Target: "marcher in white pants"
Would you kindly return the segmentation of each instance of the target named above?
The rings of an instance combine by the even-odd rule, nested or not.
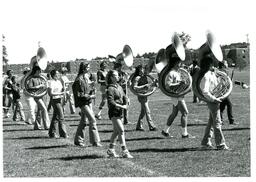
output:
[[[34,123],[36,118],[35,114],[36,108],[36,103],[33,97],[30,96],[23,91],[24,98],[26,103],[28,107],[28,112],[26,114],[26,119],[25,123],[29,124],[33,124]],[[23,89],[24,84],[24,78],[26,74],[30,71],[30,68],[26,67],[25,66],[23,73],[24,75],[22,79],[21,80],[21,86],[23,90],[24,88]]]

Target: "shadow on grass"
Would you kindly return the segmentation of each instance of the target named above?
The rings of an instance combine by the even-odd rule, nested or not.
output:
[[[14,129],[12,130],[3,130],[3,132],[10,132],[23,131],[36,131],[33,129]]]
[[[25,126],[27,124],[23,123],[11,123],[5,124],[4,122],[3,126]]]
[[[65,148],[69,146],[70,145],[56,145],[54,146],[41,146],[35,147],[25,148],[25,150],[38,150],[45,149],[60,148]]]
[[[109,124],[109,126],[113,124],[101,123],[101,124],[97,124],[97,126],[108,126]],[[68,126],[73,127],[75,127],[79,125],[80,124],[71,124]],[[89,124],[87,124],[86,127],[89,127]]]
[[[109,129],[111,130],[99,130],[99,132],[104,133],[112,133],[113,131],[113,129]],[[125,128],[125,132],[131,132],[135,130],[126,130]]]
[[[226,131],[233,131],[246,130],[250,130],[250,128],[249,127],[246,127],[242,128],[229,128],[228,129],[226,128],[221,130]]]
[[[164,139],[166,138],[158,137],[145,137],[141,138],[137,138],[127,139],[127,138],[124,140],[129,141],[138,141],[151,140],[155,140]],[[110,142],[110,140],[103,140],[100,142]]]
[[[7,140],[21,140],[34,139],[47,139],[45,138],[50,139],[48,136],[33,136],[31,137],[26,137],[12,138],[4,138]]]
[[[47,160],[58,160],[69,161],[76,160],[91,159],[104,158],[104,156],[100,155],[93,154],[91,155],[75,156],[71,156],[56,158],[51,158]]]
[[[172,149],[168,148],[159,149],[155,148],[148,148],[142,149],[128,150],[131,152],[161,152],[159,153],[166,152],[173,152],[171,153],[179,152],[183,152],[198,151],[209,151],[209,149],[203,149],[199,147],[194,147],[190,148],[170,148]],[[216,150],[218,149],[214,149],[212,151]]]

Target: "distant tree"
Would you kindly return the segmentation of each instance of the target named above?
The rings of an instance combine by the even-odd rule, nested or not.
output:
[[[3,43],[2,48],[2,52],[3,60],[2,60],[5,65],[7,65],[9,60],[8,61],[7,56],[8,56],[6,46],[4,45],[5,39],[5,37],[2,33],[2,45]]]
[[[185,48],[187,48],[187,44],[190,40],[191,42],[191,36],[188,34],[184,32],[180,33],[178,33],[178,35],[182,41]]]
[[[141,57],[138,53],[136,56],[136,58],[140,58]]]

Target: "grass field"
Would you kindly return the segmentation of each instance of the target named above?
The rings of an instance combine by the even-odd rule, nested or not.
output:
[[[103,147],[99,148],[91,147],[87,140],[86,147],[78,147],[73,144],[73,138],[80,118],[79,114],[69,115],[69,109],[66,110],[65,122],[70,139],[52,139],[48,138],[47,131],[35,131],[31,125],[25,125],[19,122],[14,122],[10,119],[3,119],[3,167],[4,177],[164,177],[162,176],[174,177],[251,177],[250,164],[251,155],[250,150],[250,89],[242,89],[240,86],[234,86],[233,91],[230,97],[233,103],[234,117],[240,124],[236,126],[228,125],[226,112],[224,116],[225,120],[223,128],[224,135],[228,146],[233,150],[229,151],[204,151],[199,149],[208,117],[208,110],[205,104],[192,104],[192,92],[186,96],[187,105],[190,113],[188,116],[188,132],[195,136],[195,139],[181,139],[180,113],[174,122],[170,131],[175,138],[164,138],[161,134],[161,130],[165,126],[167,118],[171,111],[172,107],[169,97],[163,95],[159,88],[150,98],[150,107],[153,119],[159,131],[149,132],[146,121],[144,123],[145,132],[141,132],[135,131],[136,124],[140,109],[137,99],[131,92],[129,93],[131,104],[129,111],[129,120],[135,124],[125,126],[127,146],[135,159],[113,159],[107,158],[106,152],[112,131],[112,125],[106,114],[107,112],[106,106],[103,111],[103,119],[98,122],[99,133],[102,141]],[[235,79],[249,83],[249,71],[235,72]],[[99,96],[96,100],[95,112],[98,112]],[[120,148],[117,144],[117,151],[120,152]]]

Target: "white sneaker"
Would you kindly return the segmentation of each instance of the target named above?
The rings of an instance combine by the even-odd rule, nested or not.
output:
[[[108,157],[112,157],[117,158],[120,156],[116,154],[115,149],[108,149],[107,151]]]
[[[122,157],[125,158],[134,158],[127,149],[123,151],[122,152]]]

